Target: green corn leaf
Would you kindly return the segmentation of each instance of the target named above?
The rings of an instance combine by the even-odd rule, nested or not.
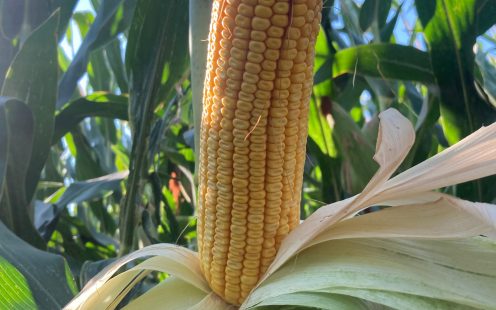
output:
[[[429,48],[431,61],[437,84],[439,86],[441,101],[441,124],[450,146],[482,126],[491,124],[496,118],[496,109],[488,102],[484,101],[477,91],[475,85],[475,57],[473,49],[477,36],[483,33],[490,27],[496,23],[496,7],[492,1],[469,0],[465,1],[447,0],[417,0],[415,3],[419,14],[419,18],[424,28],[424,32]],[[473,182],[457,186],[457,195],[465,199],[481,201],[491,201],[494,197],[493,185],[496,178],[491,178],[489,182]]]
[[[131,153],[130,174],[127,189],[127,193],[122,203],[121,230],[121,248],[124,253],[130,250],[136,224],[134,216],[140,189],[139,183],[142,172],[147,165],[149,138],[154,117],[154,110],[160,102],[167,99],[174,92],[173,86],[184,73],[188,57],[187,49],[188,1],[139,0],[137,5],[132,24],[130,28],[125,62],[129,80],[130,96],[130,121],[133,132],[133,144]]]
[[[386,43],[379,44],[361,45],[344,49],[337,52],[332,59],[328,59],[319,69],[316,74],[314,83],[317,84],[323,82],[327,79],[336,77],[345,74],[359,75],[384,79],[403,80],[407,80],[420,82],[429,85],[434,83],[434,78],[428,54],[412,47]]]
[[[455,143],[484,124],[490,124],[496,117],[496,110],[490,108],[489,104],[481,99],[478,95],[474,85],[474,74],[475,56],[472,50],[477,36],[483,33],[496,22],[496,6],[490,1],[470,0],[466,1],[446,0],[416,0],[416,5],[430,51],[430,56],[437,83],[441,92],[441,113],[445,130],[451,124],[455,125],[457,130],[446,137],[451,144]]]
[[[2,291],[0,295],[0,307],[3,309],[37,309],[34,299],[25,278],[15,267],[2,257],[0,255],[0,287]]]
[[[365,0],[360,10],[359,17],[359,23],[361,30],[366,31],[375,22],[378,28],[382,28],[385,24],[392,2],[391,0]]]
[[[53,132],[57,82],[57,29],[59,22],[59,14],[57,10],[50,18],[31,34],[22,47],[8,70],[2,90],[0,95],[16,98],[26,103],[33,115],[34,120],[32,153],[37,156],[31,156],[26,178],[26,200],[30,201],[43,168],[48,157]]]
[[[0,257],[7,261],[20,272],[25,279],[36,304],[33,308],[46,309],[61,309],[73,296],[76,292],[76,287],[71,274],[63,257],[36,249],[17,237],[0,222]],[[25,286],[21,282],[16,290],[20,289],[28,297],[28,292],[24,290]],[[0,300],[0,305],[2,304],[1,300],[5,297],[3,288]],[[0,270],[0,282],[5,281]],[[8,307],[4,309],[14,309]],[[28,309],[31,307],[21,308]]]
[[[56,114],[55,121],[55,126],[52,143],[53,144],[57,143],[63,136],[73,129],[84,119],[88,117],[104,117],[113,119],[128,120],[128,98],[125,96],[120,96],[108,93],[100,92],[96,92],[86,97],[77,99],[68,103]]]
[[[45,245],[36,231],[31,220],[29,202],[26,192],[25,186],[32,150],[34,134],[33,116],[29,108],[22,102],[16,99],[4,97],[0,97],[0,118],[1,127],[5,130],[2,135],[0,155],[0,176],[3,182],[0,182],[2,193],[0,203],[0,219],[10,229],[23,239],[39,248],[45,248]],[[18,141],[24,141],[20,144]]]

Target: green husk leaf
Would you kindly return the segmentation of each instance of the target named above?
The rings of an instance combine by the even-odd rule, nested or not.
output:
[[[484,309],[496,308],[494,293],[496,289],[496,244],[483,238],[475,238],[447,241],[410,240],[401,238],[393,239],[382,239],[366,238],[362,239],[338,240],[326,242],[306,249],[289,261],[259,286],[250,296],[244,306],[248,308],[259,304],[265,300],[281,295],[304,291],[339,293],[348,289],[358,289],[367,293],[357,297],[365,297],[377,291],[384,291],[391,295],[389,305],[394,307],[414,302],[414,298],[402,298],[404,294],[421,297],[416,303],[417,309],[426,309],[422,305],[438,306],[442,309],[452,309],[453,304]],[[378,298],[373,298],[372,302],[385,302]]]
[[[369,309],[364,301],[353,297],[342,295],[317,292],[296,292],[298,293],[293,293],[270,298],[265,300],[252,309],[273,309],[274,306],[287,306],[311,308],[316,308],[330,310],[338,309],[345,310],[364,310]]]

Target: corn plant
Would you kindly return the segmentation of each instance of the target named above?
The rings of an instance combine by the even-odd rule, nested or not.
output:
[[[420,309],[496,309],[495,249],[495,146],[494,30],[496,7],[487,1],[265,0],[173,0],[0,0],[0,287],[0,308],[45,309],[171,308],[176,309],[284,309],[307,308],[336,309]]]

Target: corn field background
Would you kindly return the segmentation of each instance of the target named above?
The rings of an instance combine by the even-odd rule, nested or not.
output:
[[[145,245],[168,242],[196,249],[196,226],[195,129],[191,79],[197,77],[190,63],[189,43],[190,7],[195,0],[0,0],[0,250],[0,287],[9,293],[14,286],[19,295],[0,294],[0,307],[14,303],[20,308],[58,309],[65,305],[92,276],[119,257]],[[303,219],[323,205],[350,197],[363,189],[378,167],[373,158],[378,128],[378,113],[393,106],[414,124],[417,140],[400,168],[400,172],[438,153],[483,126],[496,121],[496,3],[491,0],[328,0],[324,6],[321,31],[317,40],[313,96],[310,103],[309,132],[301,209]],[[442,189],[447,193],[472,201],[496,203],[496,176]],[[148,277],[134,289],[136,294],[165,277],[162,273]],[[191,43],[206,46],[205,38]]]

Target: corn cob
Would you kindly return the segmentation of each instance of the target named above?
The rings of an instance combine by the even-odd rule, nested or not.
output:
[[[314,46],[321,18],[322,0],[215,0],[212,9],[204,95],[200,149],[200,181],[197,237],[202,269],[212,289],[231,304],[241,304],[272,262],[283,239],[299,222],[301,189],[307,134],[308,103],[311,95],[313,78]]]

